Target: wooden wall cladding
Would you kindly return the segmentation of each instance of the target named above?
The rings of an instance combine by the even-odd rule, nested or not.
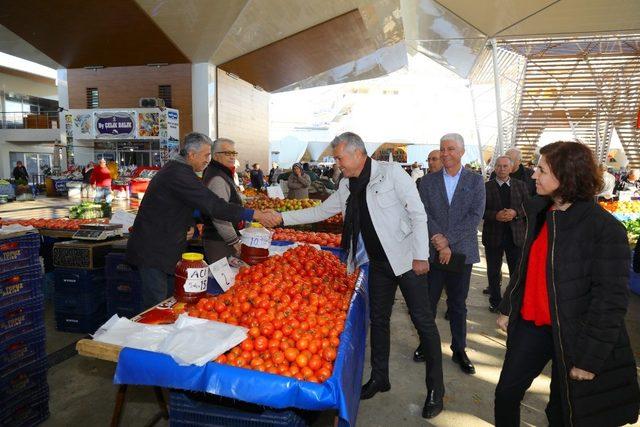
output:
[[[170,66],[156,67],[141,66],[127,67],[112,67],[98,70],[68,69],[69,106],[73,109],[86,109],[86,87],[93,87],[99,90],[99,108],[138,108],[139,98],[146,97],[158,97],[158,85],[171,85],[173,107],[180,111],[180,133],[181,137],[192,130],[191,64],[175,64]]]
[[[375,51],[376,45],[367,31],[360,13],[357,9],[244,55],[220,65],[219,68],[234,74],[247,81],[268,91],[273,91],[365,56]]]
[[[19,1],[2,1],[0,9],[0,23],[55,61],[66,68],[80,68],[93,65],[114,66],[144,65],[150,63],[186,63],[190,60],[184,55],[134,0],[101,1],[69,0],[44,1],[40,0],[21,0]]]

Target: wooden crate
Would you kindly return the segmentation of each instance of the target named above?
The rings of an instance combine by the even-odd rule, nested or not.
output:
[[[113,251],[113,247],[126,242],[126,239],[117,239],[106,241],[92,241],[72,240],[55,243],[53,247],[53,263],[54,267],[93,269],[103,268],[105,265],[105,258],[107,254]]]

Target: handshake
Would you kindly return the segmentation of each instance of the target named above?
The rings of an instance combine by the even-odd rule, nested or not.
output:
[[[263,210],[255,210],[253,220],[261,224],[266,227],[275,227],[282,223],[283,219],[281,214],[272,209],[267,209]]]

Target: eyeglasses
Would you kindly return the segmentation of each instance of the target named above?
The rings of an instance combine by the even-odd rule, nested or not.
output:
[[[215,153],[216,154],[222,154],[228,156],[237,156],[238,154],[238,152],[234,151],[220,151]]]

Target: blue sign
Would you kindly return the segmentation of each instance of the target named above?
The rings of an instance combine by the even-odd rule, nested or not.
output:
[[[173,120],[177,120],[178,118],[178,112],[176,111],[168,111],[168,118]]]
[[[133,135],[135,130],[135,123],[131,113],[107,113],[103,114],[97,113],[95,125],[98,136],[116,136],[120,137]]]

